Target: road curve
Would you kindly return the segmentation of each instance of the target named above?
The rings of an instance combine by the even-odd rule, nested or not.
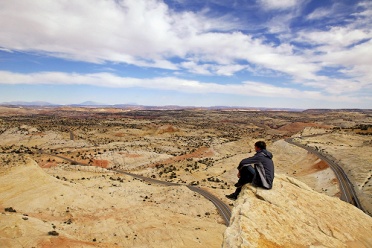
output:
[[[203,196],[207,199],[211,201],[216,207],[219,213],[223,219],[225,223],[226,226],[229,226],[231,214],[231,211],[229,207],[222,201],[217,197],[209,192],[199,187],[192,186],[190,185],[180,184],[171,182],[163,181],[143,176],[123,171],[122,170],[112,169],[112,171],[123,174],[127,175],[144,180],[148,182],[150,182],[164,185],[169,186],[186,186],[191,190]]]
[[[289,139],[285,139],[285,141],[293,145],[295,145],[304,149],[311,153],[315,154],[317,156],[322,160],[326,162],[334,172],[338,180],[340,187],[341,192],[341,196],[340,199],[351,204],[364,211],[354,190],[353,185],[352,185],[343,169],[336,163],[335,162],[319,152],[313,148],[302,144],[297,142],[292,138],[287,138]]]
[[[229,226],[230,222],[231,215],[231,211],[229,207],[223,202],[218,198],[209,192],[199,187],[192,186],[188,185],[187,187],[191,190],[200,194],[212,202],[216,207],[219,213],[223,219],[225,223],[226,226]]]
[[[158,180],[156,179],[143,176],[131,173],[116,169],[110,169],[110,170],[123,174],[144,180],[148,182],[150,182],[164,185],[169,186],[186,186],[191,190],[202,195],[203,196],[207,199],[211,201],[216,207],[219,213],[223,219],[225,223],[226,226],[229,226],[231,214],[231,210],[230,209],[225,203],[215,196],[209,192],[205,190],[198,187],[170,182]],[[40,153],[60,158],[70,162],[76,165],[87,166],[89,165],[84,163],[83,163],[61,156],[49,153],[46,153],[41,150],[39,150],[39,154]]]
[[[134,177],[135,178],[141,179],[146,181],[149,182],[160,184],[168,186],[179,186],[183,184],[180,184],[171,182],[163,181],[152,178],[147,177],[140,175],[127,172],[122,170],[114,169],[109,169],[118,173],[119,173]]]

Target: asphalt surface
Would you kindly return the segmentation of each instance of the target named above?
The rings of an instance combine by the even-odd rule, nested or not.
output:
[[[294,141],[293,138],[291,138],[284,140],[287,142],[291,144],[295,145],[304,149],[311,153],[315,154],[317,156],[322,160],[326,162],[334,172],[338,180],[340,187],[341,192],[341,196],[340,199],[351,204],[364,211],[362,207],[354,190],[354,188],[343,169],[334,161],[319,152],[313,148],[299,143]]]
[[[360,203],[352,185],[343,169],[339,165],[316,150],[312,148],[296,142],[291,138],[284,140],[291,144],[301,147],[309,152],[314,154],[327,163],[334,172],[338,180],[340,186],[341,194],[340,199],[351,204],[364,211]],[[134,177],[148,182],[170,186],[187,186],[191,190],[201,195],[212,202],[216,207],[219,213],[223,219],[227,227],[230,224],[231,212],[230,208],[221,200],[206,190],[199,187],[184,184],[180,184],[171,182],[163,181],[131,173],[116,169],[112,169],[112,171]],[[40,149],[39,152],[60,158],[68,161],[75,165],[88,166],[87,164],[81,163],[68,158],[53,154],[45,153]]]
[[[229,226],[231,214],[231,210],[230,209],[225,203],[215,196],[209,192],[201,188],[184,184],[180,184],[171,182],[163,181],[135,174],[120,170],[116,169],[111,169],[111,170],[121,174],[123,174],[149,182],[168,186],[186,186],[191,190],[203,196],[207,199],[211,201],[216,207],[219,213],[223,219],[225,223],[226,226]],[[60,158],[70,162],[75,165],[88,166],[87,164],[78,162],[74,160],[61,156],[53,154],[43,152],[42,150],[39,150],[39,154],[40,153]]]
[[[115,172],[131,176],[135,178],[141,179],[148,182],[160,184],[168,186],[186,186],[191,190],[203,196],[207,199],[211,201],[216,207],[219,213],[220,214],[224,221],[226,226],[229,226],[231,214],[231,211],[229,207],[222,201],[217,197],[211,193],[199,187],[184,184],[180,184],[171,182],[163,181],[152,178],[147,177],[131,173],[120,170],[115,169],[111,169]]]
[[[200,194],[213,203],[216,207],[219,213],[223,219],[225,223],[226,226],[229,226],[230,222],[231,215],[231,211],[229,207],[223,202],[218,198],[209,192],[205,190],[198,187],[188,185],[187,187],[191,190]]]

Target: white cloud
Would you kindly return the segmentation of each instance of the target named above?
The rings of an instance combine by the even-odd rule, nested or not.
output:
[[[182,68],[184,68],[188,71],[195,74],[204,75],[211,75],[210,69],[210,65],[204,64],[200,65],[198,64],[194,61],[189,61],[181,63]]]
[[[345,22],[338,24],[331,19],[332,25],[328,26],[325,21],[323,30],[305,29],[295,35],[294,41],[311,45],[311,49],[305,49],[302,57],[310,63],[318,65],[317,74],[322,74],[323,76],[316,75],[313,80],[302,82],[304,85],[322,90],[331,94],[351,94],[351,92],[359,92],[360,95],[365,94],[371,95],[372,85],[372,71],[370,70],[372,63],[372,33],[371,29],[372,19],[368,14],[372,8],[372,4],[366,2],[358,3],[354,10],[348,10],[346,13],[345,6],[341,6],[338,2],[329,8],[329,12],[323,8],[315,11],[306,18],[311,19],[317,19],[321,20],[327,14],[338,19],[342,18]],[[334,71],[329,73],[326,71]]]
[[[229,75],[245,67],[237,65],[236,61],[242,59],[249,62],[260,63],[272,70],[280,70],[284,68],[284,73],[290,73],[294,70],[287,70],[288,66],[280,66],[275,62],[271,62],[273,57],[278,57],[284,54],[288,57],[296,57],[292,54],[280,51],[283,46],[276,47],[263,41],[238,32],[229,33],[223,32],[218,33],[210,30],[228,30],[239,26],[234,21],[230,22],[223,18],[211,19],[198,13],[189,12],[173,13],[163,2],[154,0],[122,1],[108,1],[98,0],[93,2],[86,0],[77,1],[73,5],[66,1],[36,1],[32,3],[19,0],[4,2],[0,11],[0,47],[12,50],[41,52],[68,59],[100,63],[105,61],[122,62],[145,67],[155,67],[174,70],[180,69],[180,65],[171,61],[171,57],[181,57],[205,68],[196,71],[194,66],[190,72],[205,74]],[[296,63],[301,63],[301,59],[294,58]],[[268,57],[270,61],[263,61],[262,57]],[[227,64],[231,68],[227,72]],[[258,55],[262,59],[255,59]],[[216,66],[208,66],[214,63]],[[313,73],[310,71],[303,74]]]
[[[213,64],[198,64],[194,61],[186,61],[188,62],[183,62],[181,65],[182,68],[184,68],[193,73],[203,75],[214,75],[212,74],[223,76],[231,76],[235,74],[237,72],[247,68],[247,66],[236,64],[219,65]]]
[[[301,1],[298,0],[259,0],[260,5],[265,9],[270,10],[286,9],[291,8],[295,6]]]
[[[191,51],[185,44],[189,38],[204,32],[218,28],[221,32],[238,27],[236,23],[227,21],[223,18],[211,19],[197,13],[189,12],[175,13],[168,9],[167,5],[161,1],[153,0],[136,0],[110,1],[98,0],[94,1],[86,0],[77,1],[72,4],[68,1],[36,1],[30,2],[19,0],[3,2],[0,11],[0,46],[9,49],[25,51],[30,50],[49,53],[61,57],[97,63],[108,61],[122,62],[134,64],[141,66],[155,66],[174,70],[177,66],[156,62],[174,56],[184,56]],[[147,59],[147,63],[141,63],[143,59]]]
[[[372,39],[372,31],[370,30],[356,29],[348,27],[342,27],[334,26],[336,27],[331,27],[327,30],[323,31],[311,31],[307,30],[298,33],[298,38],[297,40],[301,41],[306,42],[313,45],[327,45],[327,49],[330,47],[339,48],[343,48],[365,39]]]
[[[237,72],[247,68],[247,66],[245,66],[236,64],[234,65],[215,65],[213,68],[213,69],[217,75],[227,76],[231,76],[235,74]]]
[[[15,0],[3,2],[0,11],[0,25],[1,29],[0,46],[10,49],[19,50],[31,50],[52,53],[58,56],[97,63],[101,63],[106,60],[120,62],[135,63],[138,58],[147,58],[149,62],[163,59],[163,54],[177,55],[183,52],[178,49],[180,39],[177,36],[177,32],[171,30],[173,24],[176,20],[169,11],[165,4],[156,0],[120,1],[89,1],[85,0],[77,1],[72,4],[67,1],[35,1],[31,2]],[[194,16],[182,16],[183,23],[196,21]],[[199,26],[190,25],[194,28]]]
[[[358,13],[354,14],[355,16],[359,16],[364,18],[368,18],[370,21],[372,18],[372,2],[368,0],[364,0],[366,1],[359,2],[357,5],[357,7],[359,7],[363,9],[363,10]]]
[[[303,83],[309,85],[315,88],[321,88],[330,93],[334,92],[338,94],[344,92],[344,93],[362,90],[371,94],[372,84],[372,71],[370,70],[372,63],[372,31],[364,29],[353,29],[350,27],[346,26],[344,27],[332,27],[326,31],[306,31],[299,33],[299,40],[306,43],[316,45],[311,51],[307,61],[311,61],[319,65],[318,71],[324,68],[332,68],[339,73],[337,77],[327,76],[314,76],[314,83]],[[350,25],[353,26],[352,22]]]
[[[237,32],[229,34],[211,33],[196,36],[189,40],[189,45],[192,51],[195,51],[194,56],[189,58],[196,65],[200,66],[201,62],[205,64],[213,62],[223,66],[231,66],[236,69],[240,68],[245,70],[245,66],[237,66],[236,60],[240,60],[247,61],[265,68],[285,73],[299,79],[305,79],[314,78],[314,74],[320,67],[307,61],[303,57],[295,55],[291,45],[285,44],[276,46],[264,44],[264,41],[260,39],[254,39],[250,36]],[[198,70],[218,72],[210,66],[204,65]]]
[[[227,84],[207,83],[194,80],[188,80],[172,77],[147,78],[143,79],[137,78],[122,77],[109,73],[80,74],[76,73],[46,72],[25,74],[0,71],[0,83],[12,85],[17,84],[33,84],[37,85],[42,84],[73,85],[90,85],[120,88],[142,87],[148,89],[172,90],[182,92],[195,93],[199,94],[216,93],[248,96],[279,97],[297,99],[324,100],[331,101],[358,102],[358,98],[353,98],[349,96],[336,94],[330,95],[325,95],[318,91],[300,90],[292,88],[275,86],[263,83],[247,81],[240,84]]]
[[[327,9],[323,8],[319,8],[315,10],[306,17],[306,19],[310,20],[314,20],[321,19],[325,17],[331,16],[331,14],[333,10],[330,8]]]
[[[188,11],[174,12],[161,0],[126,0],[118,1],[104,0],[54,1],[33,1],[13,0],[2,1],[0,11],[0,48],[4,51],[31,51],[68,59],[98,63],[109,61],[117,63],[127,63],[142,67],[153,67],[174,70],[179,75],[189,72],[194,74],[231,76],[242,70],[250,70],[267,71],[292,77],[297,84],[324,92],[331,92],[336,89],[337,94],[348,94],[349,90],[345,77],[349,78],[353,89],[360,89],[368,86],[372,78],[370,68],[372,55],[371,42],[358,43],[372,38],[370,28],[371,22],[368,16],[372,7],[367,1],[359,5],[365,10],[355,15],[357,20],[347,26],[333,26],[324,31],[308,30],[293,34],[290,25],[294,18],[300,16],[305,0],[260,0],[261,6],[276,13],[272,19],[268,21],[268,31],[281,39],[278,43],[269,42],[264,38],[257,38],[252,35],[233,30],[238,29],[242,26],[231,16],[209,18],[205,9],[197,13]],[[80,77],[85,84],[88,78],[97,86],[100,82],[102,75],[54,74],[57,79],[47,78],[50,83],[60,78],[66,84],[65,76],[77,83]],[[325,67],[340,68],[341,78],[317,75]],[[105,74],[104,79],[111,78],[110,85],[126,85],[130,82],[139,82],[134,79],[126,80]],[[290,45],[292,41],[316,45],[311,51]],[[308,19],[318,19],[326,14],[326,10],[320,8],[309,15]],[[244,87],[255,88],[251,83],[250,86],[234,85],[244,93]],[[31,78],[46,79],[41,74]],[[157,84],[150,80],[152,84],[163,88],[164,84]],[[177,80],[172,84],[185,82]],[[222,88],[218,85],[209,85],[217,88]],[[270,88],[282,92],[279,88]],[[207,84],[198,85],[202,88]],[[266,84],[262,89],[268,89]]]

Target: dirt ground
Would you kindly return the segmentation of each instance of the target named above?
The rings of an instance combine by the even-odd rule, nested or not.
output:
[[[17,213],[4,212],[0,214],[0,246],[23,247],[67,247],[92,246],[101,247],[220,247],[225,227],[213,204],[184,186],[174,187],[159,186],[114,173],[108,169],[117,168],[162,180],[174,182],[186,185],[191,184],[203,187],[231,206],[232,202],[224,196],[235,190],[233,186],[237,179],[237,165],[243,159],[254,154],[254,143],[259,140],[266,140],[270,151],[274,154],[275,173],[293,177],[305,183],[315,191],[334,197],[339,197],[340,191],[333,171],[322,161],[305,150],[284,141],[287,137],[302,137],[303,142],[337,158],[354,183],[365,206],[371,203],[371,143],[368,135],[350,127],[357,127],[362,123],[372,123],[367,114],[355,113],[332,113],[327,116],[311,113],[272,113],[213,111],[93,111],[63,109],[56,113],[51,110],[33,111],[32,119],[24,110],[0,110],[0,210],[13,206]],[[59,232],[58,236],[47,235],[52,230]],[[77,161],[89,166],[81,166],[71,161]]]

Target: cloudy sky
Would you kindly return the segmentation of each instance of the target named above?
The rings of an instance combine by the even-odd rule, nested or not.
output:
[[[279,107],[290,108],[372,108],[372,1],[366,0],[163,0],[0,0],[0,102],[19,101],[44,101],[60,104],[80,103],[86,101],[93,101],[108,104],[132,103],[147,105]]]

